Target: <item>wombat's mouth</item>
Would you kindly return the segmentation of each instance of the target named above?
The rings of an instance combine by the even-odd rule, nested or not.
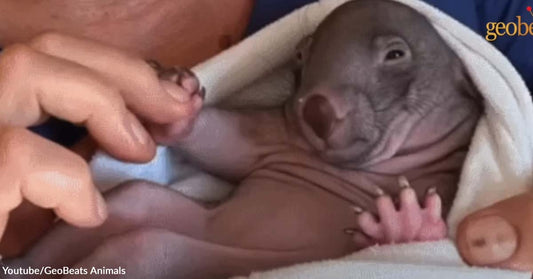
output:
[[[305,122],[312,130],[317,137],[325,141],[330,137],[335,127],[337,121],[334,109],[326,98],[322,96],[316,95],[318,96],[313,96],[306,101],[303,108],[303,118]]]
[[[298,114],[298,121],[300,124],[301,131],[305,139],[318,151],[325,154],[329,151],[335,150],[339,151],[348,148],[364,149],[369,143],[369,138],[357,136],[358,133],[352,128],[353,124],[349,116],[349,112],[342,113],[342,109],[339,105],[331,103],[337,101],[343,102],[340,100],[331,100],[327,97],[319,94],[315,94],[308,97],[303,97],[299,99],[297,108]]]

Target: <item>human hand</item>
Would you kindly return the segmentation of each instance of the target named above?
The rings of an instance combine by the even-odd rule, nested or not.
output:
[[[522,271],[533,272],[533,238],[531,232],[533,229],[533,193],[527,192],[522,194],[508,198],[488,207],[479,210],[469,215],[462,220],[458,227],[456,240],[459,252],[465,261],[471,265],[478,266],[509,269]]]
[[[157,124],[166,124],[189,118],[202,104],[200,96],[192,95],[183,88],[172,83],[160,81],[154,70],[142,60],[119,50],[91,41],[54,33],[49,33],[37,37],[28,43],[8,46],[0,55],[0,238],[3,233],[9,212],[16,207],[25,199],[40,207],[52,208],[59,217],[76,226],[87,227],[97,226],[105,220],[107,213],[104,200],[94,186],[87,163],[81,157],[62,147],[28,131],[26,127],[37,124],[52,116],[86,126],[91,135],[103,149],[118,159],[135,162],[149,161],[155,155],[155,144],[140,121]]]

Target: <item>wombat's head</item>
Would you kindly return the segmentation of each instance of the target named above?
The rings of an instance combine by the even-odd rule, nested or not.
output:
[[[460,60],[437,33],[425,17],[409,7],[395,2],[382,0],[358,0],[341,5],[321,23],[314,34],[303,41],[300,45],[297,57],[301,66],[297,94],[287,103],[287,109],[295,118],[301,133],[323,158],[331,162],[348,163],[358,165],[381,161],[408,149],[413,150],[432,143],[451,131],[465,119],[479,115],[478,94],[467,75]]]

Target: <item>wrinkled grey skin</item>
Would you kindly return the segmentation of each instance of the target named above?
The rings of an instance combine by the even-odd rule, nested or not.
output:
[[[106,195],[111,217],[98,229],[76,229],[61,223],[41,240],[25,257],[8,263],[15,266],[121,266],[126,268],[128,278],[222,278],[300,262],[339,257],[355,251],[357,246],[342,230],[357,223],[349,205],[356,205],[375,212],[374,201],[378,187],[393,195],[399,192],[397,177],[405,174],[421,199],[429,187],[436,187],[448,210],[456,190],[459,173],[481,110],[479,96],[469,80],[460,61],[422,16],[401,4],[380,0],[362,0],[345,4],[332,13],[318,28],[315,34],[303,43],[298,56],[302,65],[299,89],[283,108],[232,111],[212,108],[202,110],[190,134],[182,139],[176,139],[174,147],[205,170],[233,182],[238,186],[231,197],[219,206],[208,208],[192,201],[171,190],[144,182],[133,182],[120,186]]]

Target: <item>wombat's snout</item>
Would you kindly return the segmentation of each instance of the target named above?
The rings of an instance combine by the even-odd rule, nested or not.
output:
[[[303,116],[304,120],[319,138],[326,140],[331,134],[333,130],[335,121],[335,113],[333,108],[329,101],[324,97],[319,95],[315,95],[307,99],[304,105],[303,112]]]

